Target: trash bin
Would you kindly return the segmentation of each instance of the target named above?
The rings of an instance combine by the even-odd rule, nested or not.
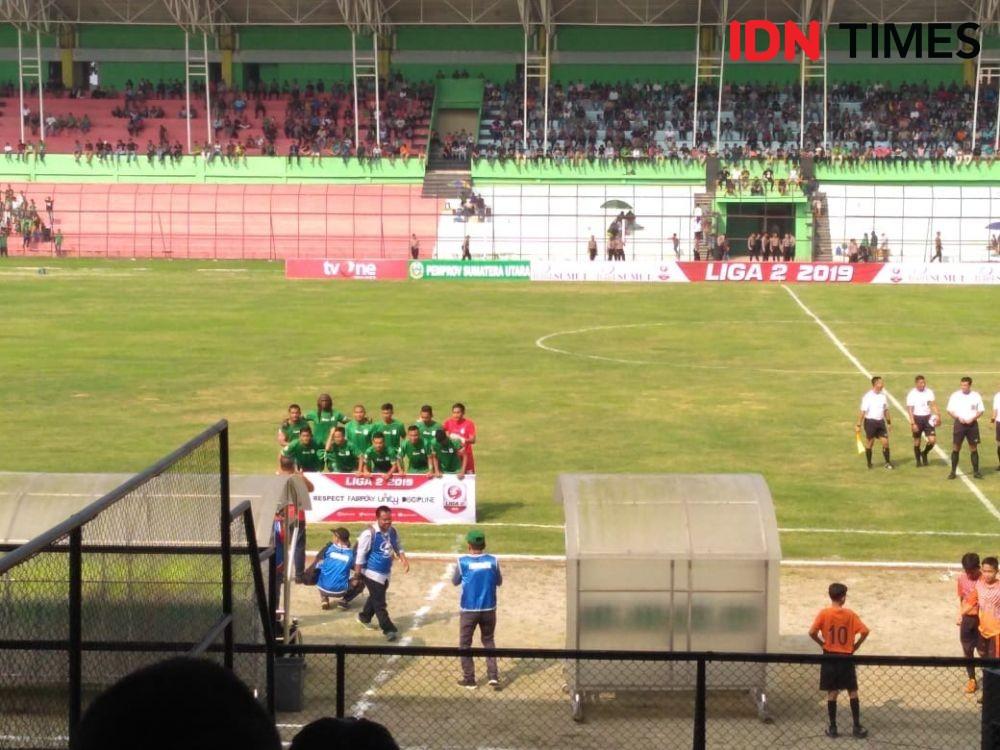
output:
[[[274,677],[275,701],[275,709],[279,712],[299,712],[303,710],[304,681],[305,659],[297,654],[292,656],[279,656],[275,658]]]

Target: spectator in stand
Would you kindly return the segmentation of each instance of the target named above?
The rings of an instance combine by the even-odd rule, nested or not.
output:
[[[177,657],[145,667],[124,677],[93,700],[83,715],[72,743],[73,750],[132,750],[140,747],[149,750],[166,750],[176,748],[212,748],[216,750],[280,750],[281,742],[273,721],[260,703],[235,673],[207,659],[184,657]]]
[[[400,750],[388,729],[382,725],[364,718],[324,718],[316,720],[302,728],[292,741],[290,750],[338,750],[342,748],[354,750]]]

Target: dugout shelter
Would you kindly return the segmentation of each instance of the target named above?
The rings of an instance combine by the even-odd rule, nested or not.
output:
[[[777,649],[779,633],[779,567],[781,552],[773,501],[765,480],[758,474],[560,474],[556,482],[555,499],[564,506],[567,567],[567,648],[586,650],[633,650],[667,652],[765,652]],[[581,717],[587,696],[616,691],[688,690],[694,686],[694,666],[685,662],[648,664],[642,669],[582,661],[571,665],[569,679],[575,717]],[[740,669],[714,668],[708,678],[709,689],[750,690],[764,719],[766,687],[763,665],[739,665]]]

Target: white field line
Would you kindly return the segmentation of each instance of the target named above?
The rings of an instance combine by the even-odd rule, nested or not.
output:
[[[708,365],[685,362],[672,362],[617,358],[576,352],[550,345],[546,342],[553,338],[597,331],[676,325],[676,321],[669,322],[659,322],[597,326],[553,332],[539,337],[535,342],[536,346],[546,351],[572,357],[622,364],[719,371],[732,369],[731,365]],[[850,370],[822,370],[740,367],[744,370],[776,374],[815,374],[841,376],[854,375]],[[929,369],[924,371],[937,375],[956,374],[965,374],[954,371],[937,371]],[[885,375],[903,375],[911,373],[883,371]],[[1000,374],[1000,371],[991,371],[975,370],[983,374]],[[768,322],[781,323],[806,322],[808,321],[785,321],[779,320]],[[725,323],[744,323],[748,321],[729,321]],[[716,325],[722,321],[715,321]]]
[[[814,321],[841,352],[864,376],[870,380],[872,374],[847,348],[824,322],[804,304],[795,292],[787,285],[781,287],[788,293],[800,308]],[[959,470],[958,476],[968,489],[979,501],[982,505],[995,519],[1000,520],[1000,511],[972,481],[963,471]],[[894,407],[908,420],[909,416],[907,411],[903,406],[886,388],[884,392]],[[948,461],[950,457],[937,443],[934,450],[936,454]]]
[[[997,533],[949,531],[908,531],[860,529],[808,528],[779,528],[778,531],[782,533],[827,534],[843,534],[889,536],[898,536],[902,537],[913,536],[942,537],[958,537],[997,538]]]
[[[406,635],[398,641],[399,646],[405,647],[411,645],[413,640],[412,631],[419,629],[425,619],[432,609],[435,602],[451,579],[454,563],[449,562],[439,580],[432,585],[425,597],[425,604],[414,612],[412,622]],[[399,659],[399,655],[391,655],[386,660],[386,666],[377,673],[368,689],[363,693],[361,698],[350,708],[350,715],[361,719],[374,705],[374,700],[379,689],[395,675],[397,669],[393,667]]]

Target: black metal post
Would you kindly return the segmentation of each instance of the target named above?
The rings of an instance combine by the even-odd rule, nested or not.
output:
[[[345,675],[346,671],[345,667],[346,655],[342,647],[338,647],[336,651],[336,718],[343,718],[345,714]]]
[[[705,750],[706,746],[706,661],[704,657],[699,657],[697,661],[694,725],[693,750]]]
[[[276,656],[274,646],[274,626],[276,621],[275,614],[277,598],[277,574],[274,553],[268,557],[268,590],[267,613],[270,624],[270,631],[272,635],[266,657],[266,672],[267,706],[272,717],[275,713],[275,660]]]
[[[75,739],[82,712],[82,529],[78,526],[70,532],[69,539],[70,550],[69,559],[69,596],[68,663],[69,701],[68,730],[71,745]]]
[[[232,561],[229,460],[228,443],[228,426],[219,433],[220,487],[220,535],[222,554],[221,564],[222,576],[222,608],[224,616],[231,616],[224,630],[224,666],[232,671],[234,662],[234,633],[231,615],[233,610],[232,593]]]

